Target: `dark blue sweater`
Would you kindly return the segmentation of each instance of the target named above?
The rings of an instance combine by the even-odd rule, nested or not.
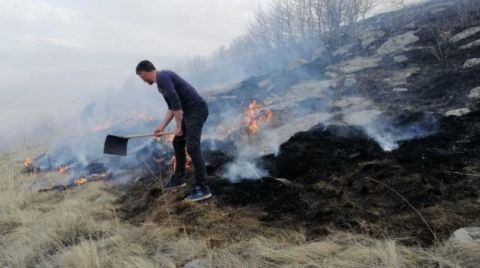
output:
[[[177,111],[180,110],[187,111],[197,104],[203,100],[196,90],[196,89],[174,72],[169,70],[162,70],[157,72],[157,86],[159,91],[163,96],[167,104],[169,110]]]

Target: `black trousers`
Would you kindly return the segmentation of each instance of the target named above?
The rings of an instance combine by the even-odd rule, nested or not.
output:
[[[185,174],[186,156],[186,150],[191,158],[195,176],[196,185],[203,187],[206,187],[206,178],[207,176],[205,162],[201,148],[201,138],[203,126],[209,114],[207,103],[203,101],[198,103],[193,107],[186,111],[184,111],[182,123],[182,136],[176,136],[173,140],[173,147],[175,152],[176,164],[175,174],[179,175],[181,174]]]

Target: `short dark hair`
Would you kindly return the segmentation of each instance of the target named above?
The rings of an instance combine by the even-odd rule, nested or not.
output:
[[[149,61],[148,60],[144,60],[140,62],[139,62],[136,68],[136,74],[139,74],[143,71],[148,72],[156,70],[155,66]]]

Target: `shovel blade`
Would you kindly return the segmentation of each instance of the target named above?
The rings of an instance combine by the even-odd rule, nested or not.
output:
[[[128,138],[120,137],[111,135],[107,135],[104,146],[104,154],[108,154],[122,156],[126,156],[127,154]]]

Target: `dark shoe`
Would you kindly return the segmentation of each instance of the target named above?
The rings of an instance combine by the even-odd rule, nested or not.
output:
[[[196,202],[210,198],[212,195],[209,188],[196,185],[192,193],[185,198],[186,201]]]
[[[183,187],[184,187],[188,184],[185,181],[185,176],[183,175],[179,175],[173,174],[171,177],[169,182],[164,185],[164,189],[167,190]]]

